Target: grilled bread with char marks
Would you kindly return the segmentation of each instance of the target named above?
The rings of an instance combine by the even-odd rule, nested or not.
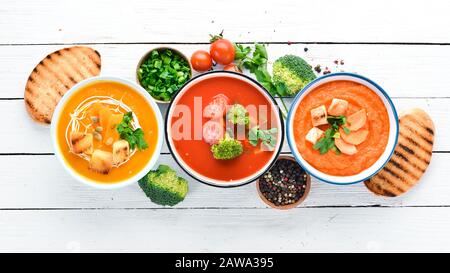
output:
[[[432,120],[427,113],[420,109],[416,108],[404,112],[400,115],[399,120],[400,126],[398,143],[390,160],[382,170],[369,180],[365,182],[366,187],[375,194],[390,197],[398,196],[404,193],[417,184],[429,165],[431,160],[434,140],[435,128]]]
[[[65,48],[52,53],[45,58],[34,68],[29,77],[25,89],[24,98],[27,111],[34,120],[42,124],[50,124],[55,107],[63,95],[75,84],[83,80],[100,74],[101,66],[101,61],[100,54],[95,50],[91,48],[82,46],[73,46],[75,47]]]

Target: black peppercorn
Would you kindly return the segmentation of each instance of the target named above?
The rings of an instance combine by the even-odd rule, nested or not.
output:
[[[274,165],[271,170],[262,176],[259,181],[260,192],[268,201],[276,206],[290,205],[298,201],[305,194],[307,179],[307,175],[297,162],[287,159],[279,159]]]

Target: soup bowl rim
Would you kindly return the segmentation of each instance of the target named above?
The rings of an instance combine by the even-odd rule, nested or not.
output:
[[[254,182],[258,180],[260,176],[270,169],[276,161],[282,149],[284,140],[284,122],[282,119],[282,113],[276,101],[264,87],[258,82],[252,78],[244,74],[231,71],[208,71],[192,78],[181,87],[173,97],[166,112],[165,121],[165,135],[168,148],[177,164],[193,179],[207,185],[222,188],[230,188],[242,186]],[[272,157],[269,162],[264,165],[264,167],[254,174],[240,179],[236,182],[229,182],[211,178],[201,175],[202,177],[197,176],[192,172],[197,172],[179,157],[178,153],[174,147],[169,135],[170,127],[169,115],[173,106],[178,100],[178,96],[193,82],[203,77],[214,75],[215,74],[232,76],[236,78],[241,78],[257,86],[257,90],[263,93],[273,108],[274,112],[277,116],[277,122],[279,131],[278,135],[279,139],[277,146],[273,153]]]
[[[296,96],[290,108],[286,122],[286,136],[288,144],[293,155],[304,170],[312,176],[319,180],[330,184],[341,185],[349,185],[359,183],[369,179],[380,171],[389,161],[394,151],[398,141],[399,131],[399,124],[397,111],[390,97],[384,89],[376,83],[368,78],[355,73],[345,72],[338,72],[325,75],[312,81],[301,90]],[[347,80],[359,83],[369,88],[382,100],[388,114],[390,127],[388,141],[381,156],[368,168],[357,174],[348,176],[337,176],[328,174],[319,170],[308,163],[297,149],[294,136],[293,123],[293,117],[297,110],[300,103],[305,96],[320,85],[337,80]]]
[[[65,169],[73,178],[86,185],[100,189],[115,189],[124,187],[136,183],[141,178],[145,176],[155,165],[159,157],[162,147],[163,139],[164,139],[162,126],[164,125],[161,113],[157,104],[147,91],[137,84],[131,81],[119,77],[111,76],[96,76],[80,81],[72,87],[64,95],[58,103],[53,115],[50,127],[51,136],[53,148],[56,156]],[[158,131],[157,142],[153,153],[148,161],[142,169],[137,173],[126,179],[112,183],[99,182],[94,179],[89,178],[80,174],[69,164],[61,153],[57,135],[57,125],[63,110],[69,98],[70,98],[80,89],[96,82],[101,82],[103,81],[112,82],[125,85],[134,90],[142,97],[154,112]]]

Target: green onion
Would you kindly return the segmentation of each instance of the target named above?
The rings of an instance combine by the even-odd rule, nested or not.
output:
[[[148,91],[150,95],[156,99],[164,101],[170,101],[173,96],[190,77],[191,71],[189,63],[181,55],[170,49],[164,49],[158,50],[154,49],[140,66],[138,70],[138,79],[142,87]]]

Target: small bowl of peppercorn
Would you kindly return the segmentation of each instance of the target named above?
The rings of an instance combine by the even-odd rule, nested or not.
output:
[[[291,209],[296,207],[305,200],[310,190],[311,180],[310,175],[305,172],[292,156],[280,156],[277,160],[273,167],[259,178],[256,185],[260,198],[268,205],[273,208],[283,210]]]

